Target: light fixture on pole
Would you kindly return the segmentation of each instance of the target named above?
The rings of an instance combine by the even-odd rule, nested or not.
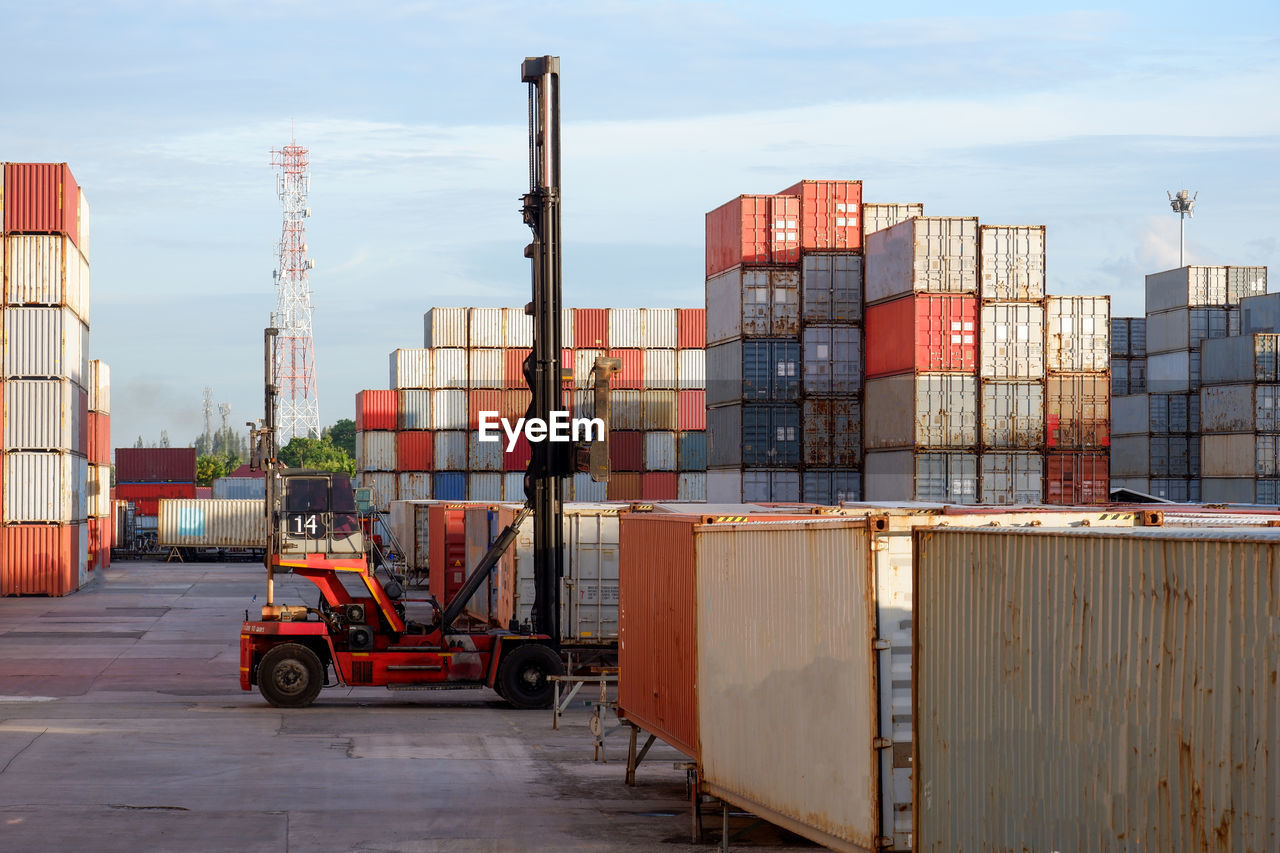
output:
[[[1173,212],[1178,213],[1180,217],[1179,267],[1184,266],[1185,225],[1186,218],[1192,218],[1198,192],[1194,195],[1184,188],[1178,192],[1176,196],[1171,193],[1167,193]]]

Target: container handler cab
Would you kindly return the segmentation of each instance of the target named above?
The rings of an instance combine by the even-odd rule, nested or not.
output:
[[[240,683],[245,691],[256,685],[269,703],[282,707],[307,707],[325,685],[384,686],[390,689],[448,689],[490,687],[516,708],[548,707],[555,691],[549,677],[565,671],[558,649],[563,532],[560,479],[582,469],[598,480],[608,479],[608,378],[621,367],[618,359],[598,358],[594,370],[596,416],[604,422],[604,438],[587,446],[544,441],[532,443],[532,457],[525,479],[526,504],[501,533],[449,603],[425,599],[429,613],[422,622],[407,619],[403,580],[377,569],[367,553],[349,477],[341,473],[282,469],[276,460],[275,389],[272,371],[275,329],[265,330],[266,419],[254,433],[254,465],[267,471],[267,601],[258,619],[244,618],[240,646]],[[534,235],[524,254],[532,260],[532,299],[525,311],[533,317],[533,348],[523,370],[533,395],[526,417],[547,420],[562,402],[561,344],[559,66],[558,57],[526,58],[520,72],[529,89],[530,141],[530,190],[523,198],[523,216]],[[534,529],[535,597],[531,627],[526,631],[455,627],[467,601],[476,593],[530,514]],[[307,578],[321,590],[320,608],[276,604],[273,578],[280,571]]]

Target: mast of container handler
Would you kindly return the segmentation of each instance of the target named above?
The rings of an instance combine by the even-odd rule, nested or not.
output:
[[[532,268],[532,299],[525,311],[533,317],[533,349],[524,364],[524,376],[533,396],[526,417],[550,421],[552,411],[561,407],[561,334],[560,89],[558,56],[527,57],[521,65],[522,81],[528,84],[529,110],[529,192],[523,196],[523,219],[533,232],[532,242],[524,249]],[[559,580],[563,573],[563,547],[561,478],[572,473],[567,443],[540,440],[531,444],[531,459],[525,479],[525,494],[533,511],[535,595],[532,617],[532,629],[559,642]]]
[[[266,602],[263,608],[264,617],[274,610],[274,578],[273,559],[279,552],[278,544],[279,530],[273,522],[273,513],[275,501],[278,445],[277,438],[277,408],[278,390],[274,374],[277,355],[278,328],[269,327],[264,330],[264,419],[256,426],[249,421],[251,440],[250,470],[263,470],[265,490],[264,508],[266,537],[264,559],[267,576]]]

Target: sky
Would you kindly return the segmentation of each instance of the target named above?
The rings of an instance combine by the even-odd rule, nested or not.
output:
[[[529,272],[519,198],[527,188],[527,94],[518,70],[524,56],[558,54],[562,68],[564,303],[583,307],[702,306],[704,214],[739,193],[775,192],[802,178],[860,178],[867,202],[923,202],[926,214],[976,216],[986,224],[1046,224],[1050,294],[1110,294],[1114,316],[1142,314],[1144,274],[1178,266],[1178,223],[1165,194],[1185,187],[1199,194],[1195,218],[1187,223],[1187,263],[1278,266],[1280,178],[1280,7],[1273,3],[961,4],[924,1],[901,7],[843,2],[387,2],[368,4],[291,0],[72,3],[0,1],[5,50],[0,66],[0,161],[68,161],[91,205],[91,354],[111,365],[113,447],[161,438],[186,445],[201,433],[203,388],[230,406],[233,427],[262,416],[262,331],[276,302],[272,275],[282,219],[269,152],[295,139],[310,149],[312,217],[307,223],[321,424],[352,417],[357,390],[388,387],[390,351],[423,345],[423,313],[432,306],[517,306],[529,300]]]

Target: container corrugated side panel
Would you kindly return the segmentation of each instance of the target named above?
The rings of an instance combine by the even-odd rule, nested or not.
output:
[[[640,348],[642,344],[642,309],[636,308],[610,308],[608,314],[610,348]]]
[[[645,471],[677,471],[676,433],[669,431],[651,431],[644,434]]]
[[[969,448],[978,446],[978,381],[976,376],[952,374],[905,374],[898,376],[873,379],[866,382],[864,442],[867,449],[922,447],[947,448]]]
[[[491,472],[503,470],[503,449],[505,445],[505,439],[490,441],[480,441],[478,432],[467,432],[468,450],[467,469],[473,471],[482,471]],[[496,498],[478,495],[472,495],[471,500],[501,499],[500,495]]]
[[[678,500],[685,502],[701,502],[707,500],[707,476],[705,472],[684,472],[679,475],[677,491]]]
[[[845,850],[874,850],[878,833],[878,770],[872,742],[877,734],[876,676],[872,654],[875,621],[867,560],[869,545],[864,522],[797,522],[702,526],[695,531],[697,703],[701,779],[709,791],[829,847]],[[795,725],[795,696],[822,696],[832,712],[809,716],[803,726]],[[775,633],[757,630],[763,621],[780,628]],[[800,574],[787,571],[798,564],[806,567]]]
[[[430,373],[433,389],[464,389],[468,387],[468,353],[467,349],[451,348],[438,348],[430,350],[431,367]]]
[[[672,308],[643,308],[641,348],[650,349],[675,349],[678,344],[678,330],[676,309]]]
[[[390,355],[390,388],[394,390],[409,389],[429,389],[433,387],[431,373],[432,359],[430,350],[422,348],[401,348],[393,351]]]
[[[805,394],[821,396],[846,396],[860,392],[862,387],[862,336],[860,328],[852,326],[807,326],[802,333],[803,365],[804,376],[803,385]]]
[[[411,472],[397,472],[397,495],[400,500],[423,500],[431,498],[431,474],[427,472],[415,471]]]
[[[3,255],[5,275],[4,286],[5,305],[13,306],[30,305],[67,306],[79,313],[79,269],[75,259],[64,267],[64,244],[75,250],[64,235],[15,235],[3,236],[5,245]],[[75,278],[69,282],[68,272]]]
[[[865,247],[865,236],[877,231],[894,226],[910,218],[923,215],[923,203],[863,203],[863,212],[864,245]]]
[[[265,478],[235,477],[215,478],[211,484],[213,499],[230,500],[265,500]]]
[[[1041,504],[1044,498],[1044,459],[1042,454],[1026,452],[992,453],[988,452],[980,455],[980,484],[981,490],[980,503],[987,505]]]
[[[110,465],[92,465],[88,465],[88,481],[86,490],[87,508],[87,515],[91,518],[106,518],[111,515],[112,505],[110,493],[111,487]]]
[[[3,520],[5,524],[18,524],[31,522],[64,523],[78,522],[87,516],[87,481],[78,485],[75,481],[77,472],[76,458],[67,453],[19,452],[5,453],[3,476]],[[83,470],[87,479],[87,462]]]
[[[508,348],[532,348],[533,318],[525,314],[523,308],[502,308],[504,315],[504,346]],[[568,324],[570,333],[566,338],[564,327],[564,317],[571,317],[572,311],[567,309],[562,309],[562,347],[572,347],[571,320]]]
[[[983,380],[981,384],[981,440],[984,447],[1008,449],[1034,449],[1045,445],[1045,427],[1044,386],[1040,381],[1005,381]]]
[[[433,464],[437,471],[468,471],[467,457],[468,445],[468,433],[464,431],[441,431],[434,434]],[[440,495],[438,490],[432,489],[438,499],[461,499],[463,496]]]
[[[1051,372],[1082,372],[1105,371],[1109,368],[1110,354],[1110,320],[1109,297],[1104,296],[1092,297],[1078,296],[1066,297],[1050,296],[1046,302],[1047,326],[1046,369]]]
[[[11,380],[3,383],[4,400],[3,437],[5,450],[54,450],[82,452],[85,448],[78,446],[82,428],[81,418],[86,414],[79,411],[78,393],[70,381],[57,379],[37,380]]]
[[[505,372],[504,349],[471,349],[468,354],[468,387],[472,389],[501,389],[505,387]]]
[[[374,507],[384,510],[390,503],[398,498],[397,487],[397,474],[393,472],[380,472],[368,471],[358,473],[358,477],[361,484],[359,487],[367,488],[371,490]]]
[[[90,361],[93,380],[90,390],[90,410],[104,414],[110,414],[110,369],[108,363],[101,360]]]
[[[673,349],[650,349],[645,351],[642,362],[643,374],[643,386],[647,389],[676,389],[678,385],[677,351]],[[702,352],[697,350],[690,351],[685,352]]]
[[[979,373],[984,378],[1009,379],[1038,379],[1044,376],[1044,349],[1045,337],[1044,310],[1041,304],[1031,303],[1002,302],[982,304],[979,340]]]
[[[643,410],[643,430],[652,430],[675,431],[678,427],[677,392],[673,390],[649,390],[640,392]]]
[[[1045,296],[1045,275],[1046,255],[1044,226],[981,226],[979,230],[979,261],[981,272],[981,295],[983,299],[1006,300],[1037,300]]]
[[[449,389],[432,391],[430,404],[431,428],[437,430],[451,430],[466,429],[468,425],[468,400],[466,391]]]
[[[397,390],[397,430],[423,430],[430,429],[432,425],[431,416],[431,401],[432,391],[420,389]]]
[[[1280,753],[1258,745],[1280,743],[1280,713],[1274,700],[1276,590],[1280,589],[1280,542],[1273,535],[1212,531],[1057,531],[933,530],[916,533],[915,592],[916,624],[916,849],[1157,850],[1223,849],[1245,851],[1274,849],[1280,830],[1273,780],[1280,776]]]
[[[469,334],[467,345],[472,348],[500,348],[504,346],[503,315],[503,308],[469,308],[468,334]]]
[[[464,348],[468,346],[468,308],[431,308],[424,316],[424,347],[429,348],[455,347]]]
[[[360,470],[375,471],[396,471],[395,435],[394,431],[377,430],[361,432],[358,437],[358,446],[361,456]]]
[[[87,328],[70,309],[63,307],[23,307],[4,309],[4,377],[65,377],[83,386],[87,369]]]
[[[75,552],[76,545],[71,538],[79,533],[72,525],[13,525],[0,527],[0,595],[65,595],[75,590],[79,585],[78,570]]]
[[[264,507],[259,501],[203,499],[186,500],[162,499],[159,503],[158,541],[161,546],[261,548],[265,540],[266,531]]]
[[[866,300],[868,304],[915,292],[976,294],[978,286],[977,241],[978,219],[971,217],[917,217],[869,236],[865,251],[867,258]]]

